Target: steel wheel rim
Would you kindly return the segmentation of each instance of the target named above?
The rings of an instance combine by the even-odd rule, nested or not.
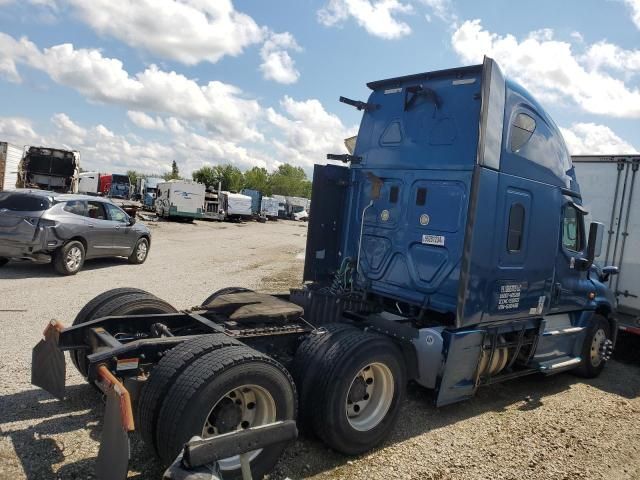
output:
[[[607,339],[606,334],[602,328],[599,328],[595,333],[592,342],[590,350],[590,357],[591,363],[593,367],[598,367],[602,361],[601,349],[604,343]]]
[[[394,381],[392,372],[385,364],[374,362],[363,367],[355,376],[351,382],[345,403],[345,409],[348,421],[352,428],[359,431],[368,431],[379,425],[386,415],[392,403],[394,394]]]
[[[140,262],[141,261],[145,259],[147,254],[147,245],[145,241],[141,241],[138,245],[137,252],[137,258]]]
[[[230,431],[234,431],[276,422],[276,404],[271,394],[265,389],[257,385],[243,385],[231,390],[218,400],[208,413],[202,428],[202,438],[207,438]],[[233,429],[231,425],[223,425],[228,428],[219,429],[221,421],[215,416],[224,414],[223,409],[229,410],[232,404],[235,409],[234,415],[239,415],[238,422]],[[236,455],[225,459],[219,460],[218,463],[220,470],[235,470],[240,468],[240,456]],[[263,450],[262,449],[246,452],[252,462]]]
[[[82,258],[82,253],[79,247],[73,246],[67,253],[65,258],[65,262],[67,267],[69,271],[74,271],[78,269],[80,265]]]

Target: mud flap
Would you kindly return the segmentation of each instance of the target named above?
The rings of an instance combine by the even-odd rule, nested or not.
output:
[[[64,354],[58,347],[59,334],[62,327],[57,321],[53,320],[47,326],[43,333],[44,338],[32,349],[31,383],[45,390],[58,399],[63,400],[65,392],[66,368]]]
[[[484,331],[477,331],[449,332],[445,331],[443,335],[447,351],[443,374],[440,381],[436,403],[438,407],[470,398],[474,395],[476,388],[476,375],[482,351],[484,336]]]
[[[134,430],[131,402],[129,394],[122,384],[111,374],[105,366],[99,366],[98,371],[100,381],[99,386],[106,396],[105,414],[101,442],[96,464],[96,475],[99,480],[121,480],[127,478],[130,453],[129,432]]]

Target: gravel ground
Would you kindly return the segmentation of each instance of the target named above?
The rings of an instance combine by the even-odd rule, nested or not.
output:
[[[88,262],[82,272],[74,277],[58,277],[49,267],[18,263],[0,269],[0,479],[91,479],[97,453],[103,407],[98,394],[71,368],[67,369],[67,399],[61,403],[29,384],[30,353],[48,319],[56,318],[68,323],[87,301],[102,291],[121,286],[135,286],[146,289],[182,309],[197,304],[218,288],[235,285],[271,292],[284,291],[300,282],[306,236],[305,225],[283,221],[265,224],[196,223],[192,224],[152,223],[154,238],[149,260],[142,266],[129,265],[123,260],[97,260]],[[275,479],[372,479],[404,478],[425,479],[640,479],[640,364],[637,357],[627,355],[624,362],[612,361],[600,378],[584,382],[566,373],[552,377],[533,376],[481,389],[471,401],[436,409],[430,392],[410,385],[398,425],[383,447],[357,458],[348,458],[331,451],[314,439],[302,438],[289,448],[270,478]],[[158,480],[162,473],[137,436],[133,435],[130,479]]]

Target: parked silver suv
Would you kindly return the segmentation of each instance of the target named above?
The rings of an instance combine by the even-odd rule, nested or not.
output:
[[[72,275],[79,272],[87,258],[119,256],[127,257],[131,263],[140,264],[147,259],[152,234],[145,225],[137,223],[120,208],[107,199],[91,196],[71,194],[62,194],[46,191],[20,189],[13,191],[0,192],[0,267],[6,265],[10,259],[25,259],[40,263],[52,263],[59,274]]]

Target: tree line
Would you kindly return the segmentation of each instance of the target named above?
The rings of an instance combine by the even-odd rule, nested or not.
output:
[[[192,180],[201,183],[216,190],[220,181],[222,190],[238,192],[244,188],[257,190],[267,196],[275,194],[280,195],[310,198],[311,194],[311,183],[302,168],[286,164],[280,165],[274,172],[268,172],[265,168],[254,167],[243,172],[235,166],[228,164],[210,166],[206,165],[192,173]],[[181,179],[178,166],[174,160],[170,172],[160,175],[146,175],[133,170],[127,172],[131,183],[135,185],[138,178],[149,177],[161,177],[166,180]]]

